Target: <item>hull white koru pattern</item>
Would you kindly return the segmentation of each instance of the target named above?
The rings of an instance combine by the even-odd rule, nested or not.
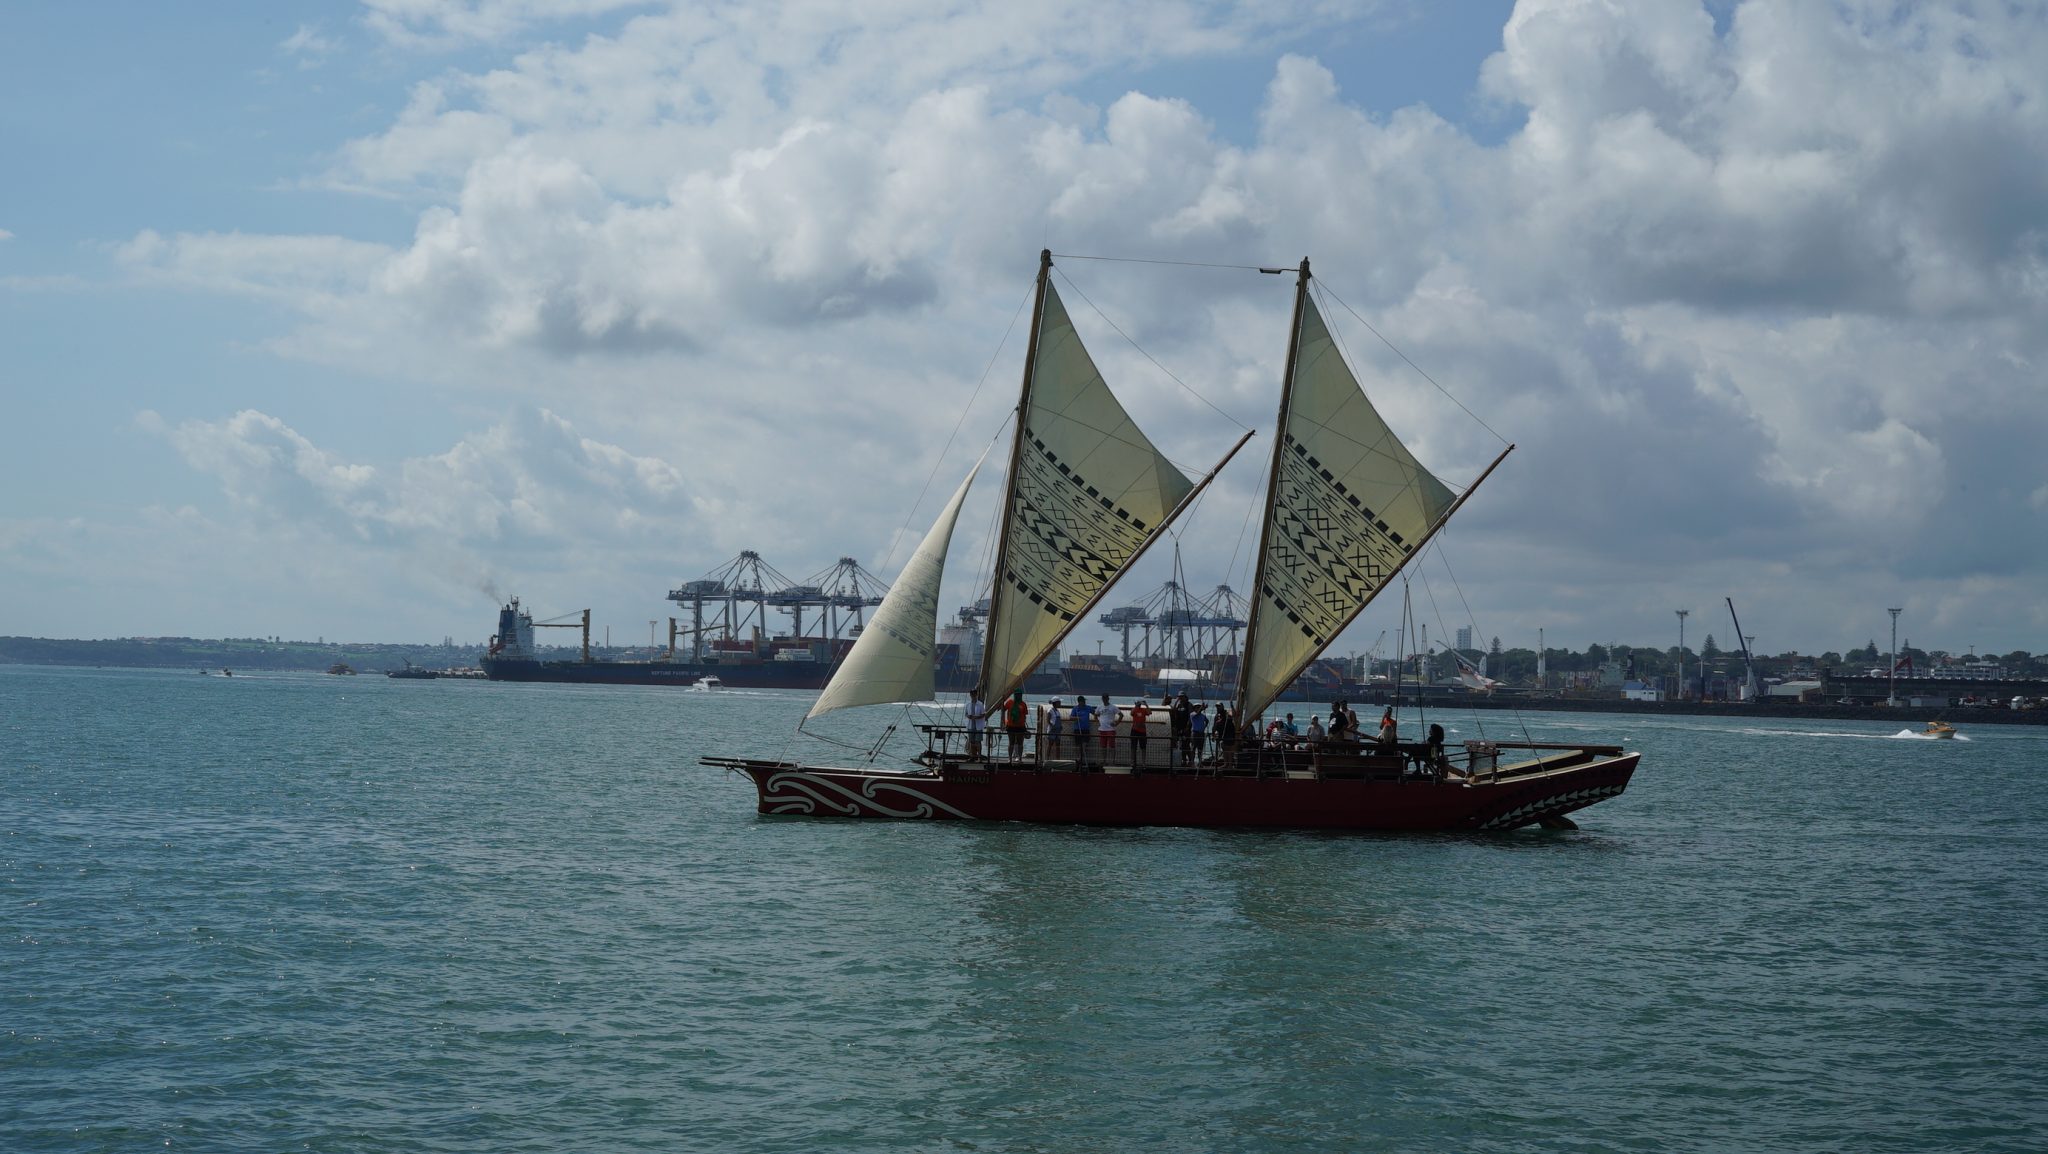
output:
[[[934,818],[941,812],[956,818],[974,821],[974,816],[907,785],[881,778],[865,778],[858,792],[828,778],[797,771],[780,771],[770,776],[761,786],[762,809],[769,813],[811,815],[822,813],[840,816],[870,816],[896,818]],[[895,797],[883,801],[882,794],[899,795],[911,803],[908,808],[898,808]]]
[[[1625,785],[1608,785],[1575,790],[1515,808],[1482,824],[1479,828],[1485,830],[1515,828],[1552,813],[1566,812],[1589,805],[1602,799],[1620,795],[1625,790]]]

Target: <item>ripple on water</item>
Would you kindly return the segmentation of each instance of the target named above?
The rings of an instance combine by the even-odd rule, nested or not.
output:
[[[746,782],[693,764],[701,752],[784,753],[804,696],[293,677],[255,678],[0,668],[7,736],[0,757],[0,1147],[399,1150],[1296,1150],[2029,1149],[2048,1122],[2034,1086],[2048,1051],[2041,778],[2048,735],[1986,728],[1969,743],[1893,741],[1884,726],[1788,727],[1714,719],[1525,718],[1532,738],[1610,731],[1647,754],[1631,792],[1585,813],[1581,832],[1476,838],[841,823],[755,818]],[[858,712],[827,721],[862,737]]]

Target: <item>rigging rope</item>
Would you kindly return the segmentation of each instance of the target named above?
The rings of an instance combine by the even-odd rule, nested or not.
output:
[[[943,462],[952,444],[959,434],[979,395],[983,389],[1020,317],[1036,296],[1036,281],[1034,276],[1032,289],[1014,312],[1002,339],[991,357],[966,405],[962,407],[960,414],[926,477],[916,500],[907,512],[903,524],[896,530],[884,559],[883,568],[887,569],[893,560],[895,550],[913,526],[916,512]],[[995,436],[1002,435],[1000,428]],[[990,446],[996,442],[991,437]]]
[[[1467,407],[1453,394],[1446,389],[1396,346],[1366,319],[1333,292],[1329,290],[1318,280],[1316,286],[1318,290],[1336,302],[1369,330],[1377,338],[1427,381],[1435,387],[1477,423],[1504,444],[1510,444],[1506,439]]]
[[[1078,283],[1054,266],[1061,278],[1088,306],[1141,355],[1189,394],[1240,428],[1249,430],[1252,426],[1246,425],[1216,405],[1169,370],[1140,345],[1098,306],[1088,296]],[[1118,259],[1114,258],[1079,258],[1084,259]]]
[[[1149,258],[1137,258],[1094,255],[1053,253],[1055,260],[1085,260],[1109,263],[1126,263],[1263,272],[1269,271],[1269,266],[1263,266],[1228,263],[1184,261]]]

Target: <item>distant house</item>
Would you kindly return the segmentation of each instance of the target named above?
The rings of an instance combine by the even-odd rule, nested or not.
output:
[[[1624,698],[1630,701],[1661,702],[1664,698],[1663,690],[1652,687],[1641,681],[1631,680],[1623,683],[1622,690]]]

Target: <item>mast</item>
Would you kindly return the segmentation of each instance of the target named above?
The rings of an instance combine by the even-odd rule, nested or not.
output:
[[[1137,563],[1184,511],[1190,507],[1214,478],[1255,434],[1255,430],[1248,430],[1219,461],[1165,516],[1154,531],[1125,562],[1117,577]],[[1113,579],[1103,584],[1075,614],[1073,623],[1054,638],[1031,662],[1034,667],[1075,628],[1084,623],[1088,615],[1108,594],[1115,583]],[[987,666],[985,658],[979,689],[986,689]],[[992,598],[990,620],[993,625],[995,604]]]
[[[1006,596],[1006,569],[1013,526],[1013,503],[1009,496],[1014,492],[1022,464],[1026,435],[1025,425],[1036,368],[1041,327],[1052,260],[1050,249],[1041,249],[1041,263],[1037,278],[1035,299],[1018,402],[1016,408],[1012,451],[1002,492],[1002,507],[987,633],[983,641],[983,658],[974,693],[992,710],[995,706],[986,696],[989,685],[989,654],[995,651],[993,643],[1001,618],[1000,607]]]
[[[1243,726],[1253,720],[1243,715],[1249,691],[1246,661],[1251,653],[1260,628],[1268,547],[1275,511],[1273,498],[1277,490],[1285,447],[1297,356],[1300,344],[1302,318],[1310,275],[1310,260],[1305,256],[1300,262],[1297,290],[1283,375],[1283,385],[1276,423],[1275,446],[1266,491],[1267,497],[1260,535],[1260,545],[1255,567],[1250,612],[1238,669],[1238,690],[1234,710],[1241,737]]]
[[[1310,270],[1303,260],[1279,416],[1280,421],[1261,532],[1255,600],[1270,600],[1283,622],[1255,603],[1249,620],[1236,706],[1247,723],[1287,688],[1424,548],[1513,448],[1510,444],[1461,495],[1453,491],[1413,458],[1371,404],[1308,295]]]

